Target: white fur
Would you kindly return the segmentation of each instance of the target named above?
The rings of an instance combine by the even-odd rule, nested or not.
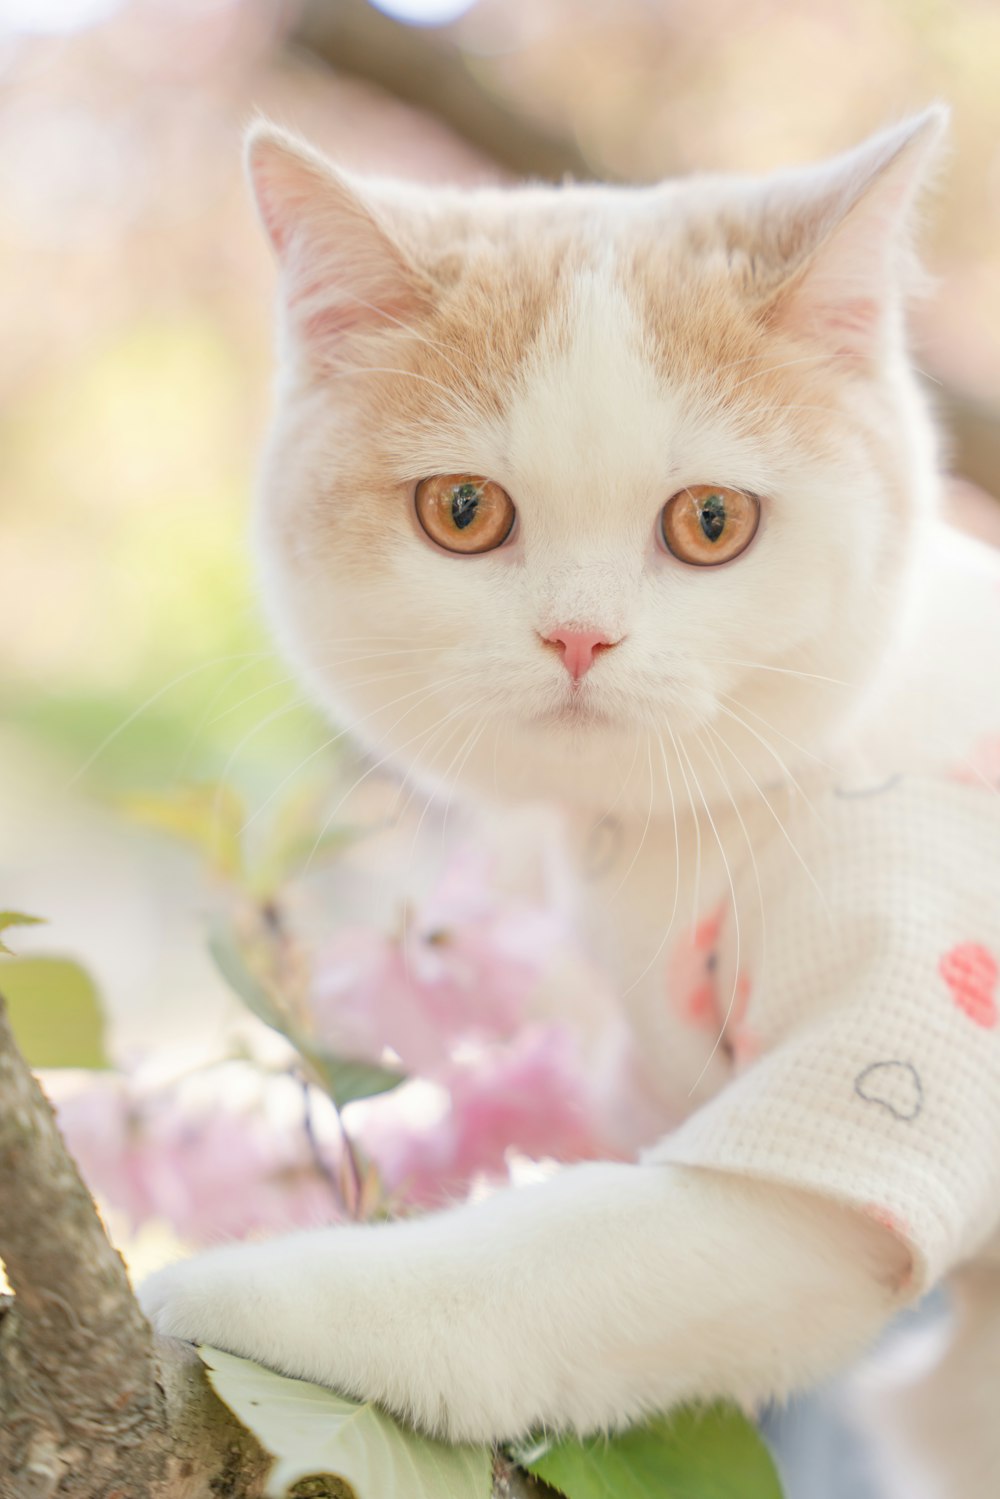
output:
[[[586,1165],[569,1168],[550,1182],[500,1194],[479,1205],[383,1228],[323,1230],[268,1244],[219,1249],[147,1283],[143,1303],[161,1331],[212,1343],[292,1373],[379,1400],[423,1426],[457,1440],[512,1439],[544,1424],[586,1431],[617,1427],[684,1399],[729,1395],[751,1403],[801,1387],[865,1346],[893,1306],[892,1265],[877,1231],[821,1202],[807,1204],[779,1190],[668,1167]]]

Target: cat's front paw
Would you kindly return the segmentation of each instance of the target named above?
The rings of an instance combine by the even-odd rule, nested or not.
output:
[[[215,1274],[207,1273],[204,1259],[196,1258],[170,1264],[146,1278],[139,1287],[136,1294],[141,1308],[155,1332],[195,1343],[214,1343],[224,1323],[225,1311],[221,1303],[224,1293],[223,1285]]]

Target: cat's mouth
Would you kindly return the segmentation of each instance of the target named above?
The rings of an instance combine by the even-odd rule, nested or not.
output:
[[[610,724],[613,720],[608,713],[589,702],[579,692],[575,691],[563,701],[533,716],[533,722],[543,726],[560,726],[578,728]]]

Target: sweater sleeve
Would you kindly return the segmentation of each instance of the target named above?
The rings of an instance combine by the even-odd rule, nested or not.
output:
[[[901,776],[861,792],[830,792],[758,853],[755,867],[742,872],[720,928],[715,967],[718,1011],[731,1016],[727,1041],[737,1061],[731,1083],[644,1157],[751,1175],[832,1197],[879,1220],[908,1243],[914,1264],[910,1289],[920,1292],[987,1241],[1000,1219],[1000,796],[986,789]]]

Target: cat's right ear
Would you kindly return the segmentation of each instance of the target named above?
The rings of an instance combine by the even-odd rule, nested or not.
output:
[[[409,322],[426,304],[429,288],[366,201],[361,190],[302,141],[267,123],[251,127],[246,144],[247,170],[260,217],[280,264],[283,297],[291,333],[311,358],[322,363],[343,359],[345,342],[351,334]]]

